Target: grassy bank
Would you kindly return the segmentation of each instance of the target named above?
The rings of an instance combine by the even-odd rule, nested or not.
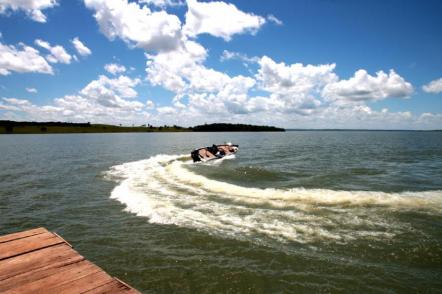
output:
[[[190,129],[177,126],[161,126],[157,127],[151,126],[135,126],[131,127],[100,124],[91,124],[51,122],[22,122],[0,121],[0,134],[32,134],[55,133],[111,133],[134,132],[177,132],[190,131]]]

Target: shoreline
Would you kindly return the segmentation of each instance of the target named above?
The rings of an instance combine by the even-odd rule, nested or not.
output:
[[[57,122],[30,122],[0,121],[0,134],[57,134],[80,133],[159,133],[182,132],[284,132],[285,129],[269,126],[263,126],[239,124],[231,124],[219,123],[199,125],[192,127],[183,127],[175,125],[171,126],[166,125],[162,126],[145,125],[137,126],[121,126],[101,124],[81,123]]]

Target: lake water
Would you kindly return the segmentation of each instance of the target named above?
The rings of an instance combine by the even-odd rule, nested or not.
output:
[[[316,132],[300,131],[280,133],[193,133],[0,135],[0,234],[43,226],[62,235],[85,257],[143,292],[179,293],[247,292],[260,293],[297,291],[326,292],[342,291],[377,292],[442,291],[442,132]],[[192,164],[188,155],[193,148],[228,141],[241,145],[236,157],[210,163]]]

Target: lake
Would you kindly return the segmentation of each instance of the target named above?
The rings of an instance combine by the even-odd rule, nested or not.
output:
[[[0,234],[43,226],[63,236],[83,255],[107,271],[144,292],[171,293],[251,292],[256,293],[309,291],[314,292],[350,291],[367,292],[441,291],[442,281],[442,132],[372,131],[295,131],[282,133],[135,133],[111,134],[0,135]],[[225,142],[239,143],[240,149],[236,156],[215,162],[192,164],[188,155],[193,148]]]

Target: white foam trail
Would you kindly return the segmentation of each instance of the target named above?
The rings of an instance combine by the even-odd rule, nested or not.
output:
[[[424,213],[433,213],[440,214],[442,210],[442,191],[392,193],[364,191],[337,191],[322,189],[308,189],[298,188],[289,190],[248,188],[210,179],[190,171],[187,167],[191,162],[185,160],[185,155],[158,155],[147,159],[114,166],[105,175],[110,179],[119,183],[112,192],[111,197],[126,205],[126,210],[140,216],[147,217],[151,223],[173,224],[205,231],[209,233],[242,239],[266,241],[265,239],[306,243],[327,241],[343,242],[360,238],[376,239],[393,237],[398,233],[410,231],[410,225],[391,218],[391,212],[405,210],[418,210]]]

